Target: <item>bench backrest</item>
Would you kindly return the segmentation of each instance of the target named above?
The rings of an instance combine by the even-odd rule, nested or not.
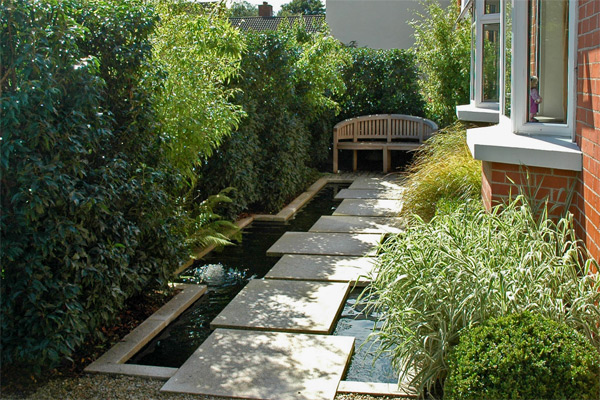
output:
[[[417,141],[422,143],[434,134],[438,128],[434,122],[424,118],[399,114],[378,114],[374,115],[363,116],[347,119],[336,124],[334,128],[334,143],[343,140],[350,140],[354,141],[367,140],[384,140],[390,142],[396,140],[404,140]]]

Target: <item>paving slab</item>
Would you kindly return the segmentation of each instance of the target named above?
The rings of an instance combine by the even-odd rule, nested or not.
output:
[[[161,391],[249,399],[272,400],[313,400],[334,399],[338,385],[350,359],[354,344],[354,338],[319,335],[217,329],[192,355],[180,368],[176,374],[162,387]]]
[[[394,176],[394,177],[357,177],[349,187],[349,189],[365,189],[388,190],[395,190],[401,188],[403,181],[401,177]]]
[[[309,230],[309,232],[354,233],[400,233],[403,229],[403,219],[391,217],[375,217],[353,216],[322,216]]]
[[[404,190],[403,188],[401,189],[382,190],[372,189],[341,189],[335,197],[335,199],[387,199],[398,200],[402,199]]]
[[[383,217],[385,216],[396,217],[402,209],[402,201],[398,200],[372,199],[344,199],[333,213],[334,216],[343,215],[366,216],[376,216]]]
[[[285,254],[304,254],[327,255],[368,256],[375,255],[376,248],[380,241],[382,236],[381,234],[361,234],[339,233],[292,232],[286,232],[280,239],[267,250],[267,255],[272,256],[281,256]]]
[[[368,276],[373,269],[375,264],[375,258],[371,257],[325,256],[315,255],[298,255],[286,254],[275,264],[265,277],[267,279],[306,280],[323,281],[346,282],[356,283],[359,286],[364,286],[370,282]]]
[[[230,328],[273,331],[329,334],[333,331],[336,319],[342,308],[350,288],[349,283],[316,282],[292,280],[270,280],[256,279],[250,281],[246,287],[211,321],[211,328]]]

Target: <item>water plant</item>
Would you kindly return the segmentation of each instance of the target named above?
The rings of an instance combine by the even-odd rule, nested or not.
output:
[[[585,251],[576,239],[571,215],[556,221],[534,215],[525,198],[521,195],[502,208],[497,207],[488,213],[476,201],[468,201],[435,216],[428,223],[417,216],[404,233],[391,236],[381,247],[373,283],[365,293],[371,310],[381,313],[382,329],[373,336],[381,345],[380,352],[390,352],[401,381],[408,379],[419,392],[436,393],[448,372],[447,356],[465,330],[481,324],[492,318],[528,310],[555,321],[565,323],[589,340],[596,349],[600,349],[600,338],[597,333],[600,316],[600,282],[593,266],[598,264],[592,259],[586,259]]]

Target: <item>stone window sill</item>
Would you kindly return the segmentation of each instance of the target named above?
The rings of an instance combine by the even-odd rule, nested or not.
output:
[[[495,123],[499,123],[499,112],[500,111],[486,108],[477,107],[471,104],[465,105],[460,105],[456,107],[456,113],[459,120],[464,121]]]
[[[498,125],[472,129],[467,130],[467,142],[472,155],[478,160],[547,168],[577,171],[582,171],[582,152],[578,146],[567,138],[552,136],[533,136],[517,135]]]

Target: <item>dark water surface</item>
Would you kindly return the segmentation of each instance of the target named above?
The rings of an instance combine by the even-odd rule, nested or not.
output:
[[[279,258],[266,256],[266,252],[286,231],[307,231],[323,215],[331,215],[341,201],[333,199],[338,191],[349,186],[344,184],[328,184],[291,220],[285,223],[254,222],[243,230],[241,243],[226,247],[220,251],[213,251],[180,274],[178,282],[201,284],[209,285],[207,293],[198,300],[126,363],[179,368],[211,333],[210,323],[241,290],[249,280],[262,278],[272,268]],[[373,352],[366,346],[358,348],[373,329],[375,321],[364,317],[352,308],[360,291],[351,293],[333,335],[356,336],[356,351],[346,379],[358,381],[395,382],[389,362],[379,361],[372,366]]]

